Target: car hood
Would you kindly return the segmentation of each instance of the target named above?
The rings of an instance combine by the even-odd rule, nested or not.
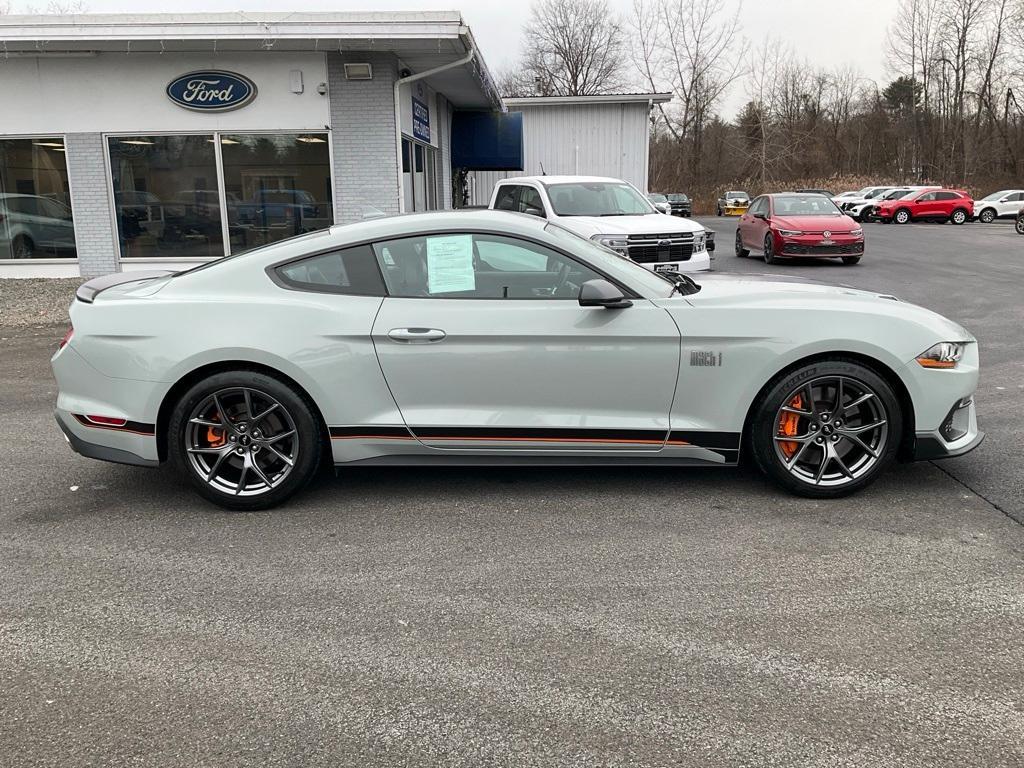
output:
[[[694,306],[747,308],[758,306],[765,308],[794,310],[827,308],[884,315],[895,320],[905,320],[930,328],[940,339],[952,341],[973,341],[974,337],[960,325],[928,309],[902,301],[891,295],[844,286],[830,285],[811,280],[794,277],[781,278],[770,274],[728,275],[711,273],[693,276],[701,287],[699,292],[685,297],[687,302]]]
[[[611,234],[609,235],[699,233],[705,228],[695,222],[661,213],[635,216],[617,216],[595,217],[576,216],[558,217],[557,223],[587,238],[600,234]]]
[[[776,227],[784,229],[815,233],[829,231],[835,234],[847,233],[860,227],[854,220],[847,216],[798,216],[772,216],[772,222]]]

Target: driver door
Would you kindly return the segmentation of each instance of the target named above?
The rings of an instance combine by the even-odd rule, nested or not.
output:
[[[418,440],[431,448],[467,452],[625,452],[661,450],[667,437],[670,409],[679,364],[680,334],[667,312],[640,298],[627,309],[584,308],[577,303],[580,284],[603,276],[565,254],[528,240],[486,234],[442,233],[378,243],[374,248],[389,290],[374,323],[372,336],[384,376],[406,423]]]

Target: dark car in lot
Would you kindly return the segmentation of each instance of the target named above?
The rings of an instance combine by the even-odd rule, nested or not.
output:
[[[670,208],[670,214],[689,218],[692,214],[692,203],[690,199],[686,194],[680,193],[669,193],[666,195]]]

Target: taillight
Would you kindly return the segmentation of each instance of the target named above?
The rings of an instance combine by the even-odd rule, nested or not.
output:
[[[74,331],[74,327],[69,327],[69,328],[59,343],[58,350],[63,349],[70,341],[73,335]]]
[[[97,415],[86,415],[86,419],[91,422],[98,425],[121,427],[125,426],[127,424],[127,420],[123,418],[119,418]]]

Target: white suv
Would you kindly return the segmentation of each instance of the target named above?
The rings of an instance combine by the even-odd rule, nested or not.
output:
[[[974,202],[974,217],[983,223],[990,223],[997,218],[1015,218],[1024,206],[1024,190],[1003,190],[991,194]]]
[[[516,211],[541,217],[603,245],[651,270],[661,272],[696,272],[710,269],[706,230],[694,221],[659,212],[642,193],[625,181],[613,178],[574,176],[533,176],[503,180],[495,186],[488,208],[496,210]]]

